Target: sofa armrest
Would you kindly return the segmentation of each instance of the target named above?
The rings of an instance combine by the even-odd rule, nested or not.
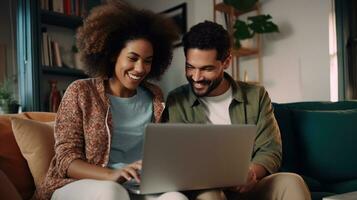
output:
[[[5,199],[20,200],[22,199],[20,195],[13,184],[11,182],[7,177],[5,173],[4,172],[0,170],[0,199]]]

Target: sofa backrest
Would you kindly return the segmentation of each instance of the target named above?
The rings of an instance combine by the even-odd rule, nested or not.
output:
[[[282,171],[287,171],[294,172],[328,182],[331,181],[338,181],[357,178],[357,156],[354,155],[357,143],[357,101],[343,101],[339,102],[310,102],[288,103],[283,104],[273,103],[274,111],[281,133],[283,145],[283,152]]]
[[[28,113],[14,114],[4,115],[0,115],[0,170],[6,174],[8,178],[14,185],[24,200],[25,199],[29,199],[32,197],[35,187],[32,176],[30,172],[29,168],[25,159],[22,155],[14,137],[11,126],[11,117],[15,117],[29,119],[44,122],[55,121],[55,113],[37,112],[26,112]]]

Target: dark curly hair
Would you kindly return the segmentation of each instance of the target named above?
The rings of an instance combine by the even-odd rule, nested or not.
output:
[[[92,9],[89,15],[84,21],[83,26],[79,27],[77,31],[77,45],[80,52],[82,61],[85,63],[85,70],[87,74],[93,77],[112,77],[114,73],[116,60],[118,55],[128,42],[137,39],[146,39],[152,44],[154,52],[151,70],[147,77],[149,79],[155,79],[159,80],[161,76],[171,63],[173,51],[173,43],[178,37],[177,28],[171,20],[160,15],[147,10],[139,10],[122,1],[116,0],[111,0],[104,4]]]
[[[217,60],[224,61],[229,54],[231,46],[231,42],[229,34],[222,26],[216,23],[206,20],[206,21],[199,23],[191,28],[184,36],[182,40],[185,54],[186,55],[188,49],[195,48],[204,50],[215,49],[217,52]]]

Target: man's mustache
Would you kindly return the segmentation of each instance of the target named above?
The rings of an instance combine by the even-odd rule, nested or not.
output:
[[[196,81],[192,80],[194,79],[189,79],[189,83],[190,81],[193,85],[195,83],[208,85],[209,83],[210,85],[211,81],[206,80]]]

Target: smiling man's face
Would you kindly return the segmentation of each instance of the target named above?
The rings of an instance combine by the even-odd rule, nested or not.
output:
[[[205,50],[194,48],[192,49],[188,49],[186,56],[186,77],[191,86],[192,90],[198,97],[211,96],[215,96],[225,93],[226,89],[224,78],[224,70],[228,68],[230,60],[230,55],[223,61],[217,60],[217,51],[214,49]]]

